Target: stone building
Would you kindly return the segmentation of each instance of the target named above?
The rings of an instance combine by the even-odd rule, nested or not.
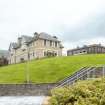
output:
[[[28,36],[24,35],[23,35],[20,37],[19,37],[17,42],[15,43],[10,43],[9,50],[9,62],[10,64],[17,63],[25,61],[34,59],[39,58],[47,57],[52,56],[62,56],[62,49],[63,47],[61,43],[56,36],[52,36],[48,34],[43,32],[39,34],[36,32],[35,32],[33,37]]]
[[[68,50],[67,53],[68,56],[73,55],[86,54],[96,54],[105,53],[105,47],[100,44],[92,44],[94,45],[90,45],[88,46],[86,45],[80,48],[81,47],[78,47],[74,49]]]

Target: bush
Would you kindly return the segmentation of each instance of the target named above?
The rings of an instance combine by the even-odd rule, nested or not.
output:
[[[52,95],[52,97],[50,101],[50,105],[105,105],[105,79],[96,79],[94,80],[78,81],[78,82],[71,86],[66,87],[62,88],[58,88],[54,89],[51,91]]]

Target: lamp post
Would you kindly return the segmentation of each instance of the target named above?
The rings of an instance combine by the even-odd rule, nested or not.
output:
[[[25,75],[26,83],[29,84],[30,83],[30,79],[29,66],[28,61],[29,63],[29,51],[28,44],[26,44],[26,45],[22,47],[23,52],[24,50],[28,53],[27,54],[26,67],[25,71]]]
[[[30,57],[29,53],[29,49],[27,44],[27,55],[26,68],[26,83],[29,84],[30,83],[30,79],[29,66],[29,62],[28,64],[29,60],[29,56]]]
[[[26,83],[29,84],[30,82],[30,77],[29,72],[28,61],[25,63],[27,63],[26,66]]]

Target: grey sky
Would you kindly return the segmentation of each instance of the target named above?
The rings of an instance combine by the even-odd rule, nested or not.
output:
[[[0,0],[0,49],[8,49],[9,45],[10,42],[15,41],[16,41],[17,37],[23,34],[33,36],[31,35],[35,32],[46,32],[53,35],[57,35],[63,42],[65,46],[66,49],[71,48],[76,46],[79,45],[94,43],[100,43],[105,44],[104,39],[105,41],[105,0]]]

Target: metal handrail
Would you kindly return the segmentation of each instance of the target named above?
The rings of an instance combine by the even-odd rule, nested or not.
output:
[[[91,69],[93,70],[89,70],[89,71],[83,75],[79,76],[79,78],[77,79],[74,80],[76,81],[80,79],[86,75],[87,74],[89,74],[87,73],[95,70],[97,69],[95,68]],[[86,79],[87,79],[87,78],[86,77]]]
[[[69,80],[64,81],[62,84],[57,86],[58,87],[63,86],[65,84],[69,83],[71,80],[71,82],[76,81],[81,78],[85,75],[89,73],[87,72],[90,72],[96,70],[96,68],[92,67],[91,67],[87,68],[87,69],[77,73],[75,73],[76,75],[70,78],[67,79]],[[85,73],[84,75],[80,76],[81,74]],[[77,77],[78,74],[78,79]]]
[[[57,87],[62,85],[72,80],[77,77],[77,75],[78,73],[78,76],[85,72],[86,72],[93,67],[89,67],[91,68],[87,68],[87,69],[80,72],[76,73],[75,72],[76,75],[72,77],[69,78],[60,85],[57,86]]]
[[[59,84],[73,77],[78,73],[79,73],[84,70],[88,68],[89,67],[84,67],[82,68],[78,71],[71,75],[60,81],[57,83]]]

